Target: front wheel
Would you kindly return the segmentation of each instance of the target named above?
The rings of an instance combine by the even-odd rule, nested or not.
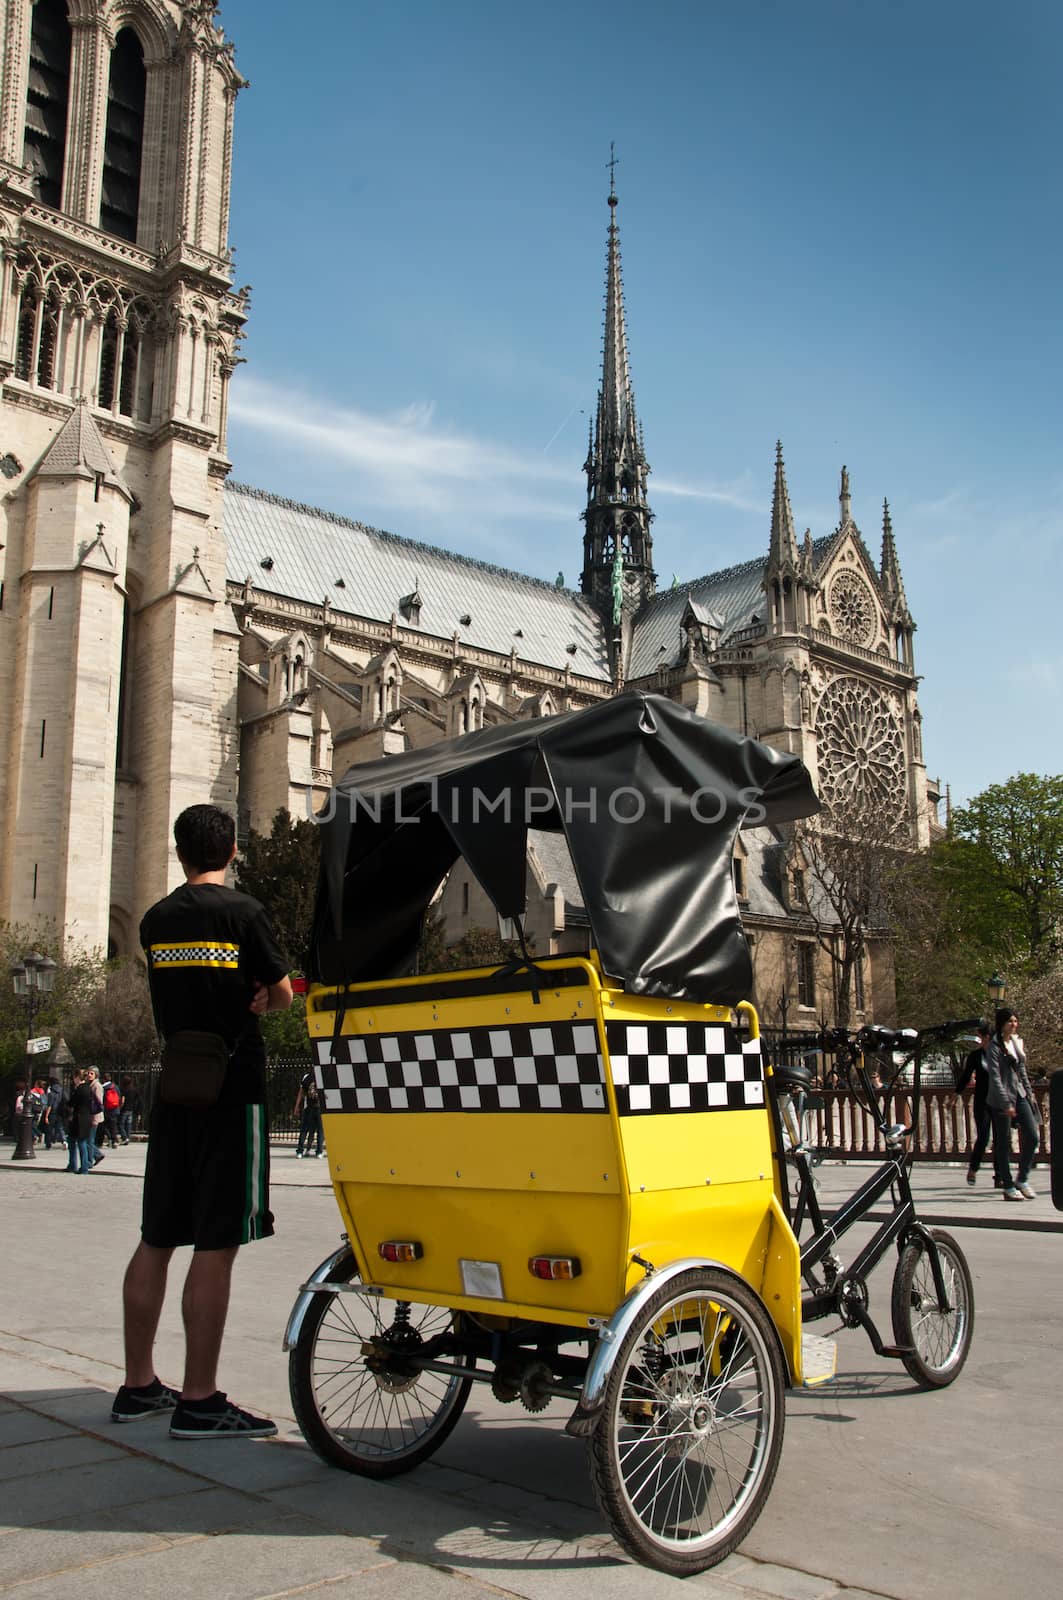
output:
[[[915,1234],[903,1247],[895,1273],[892,1294],[892,1320],[896,1344],[910,1349],[901,1358],[909,1375],[924,1388],[945,1388],[959,1375],[969,1352],[974,1322],[974,1295],[970,1271],[960,1246],[948,1233],[934,1229],[930,1232],[937,1248],[948,1305],[946,1312],[940,1308],[929,1251],[923,1239]]]
[[[307,1441],[326,1462],[365,1476],[384,1478],[409,1470],[434,1452],[452,1431],[465,1405],[472,1381],[418,1368],[411,1359],[427,1341],[451,1328],[454,1314],[447,1308],[385,1300],[377,1296],[323,1291],[315,1293],[289,1360],[289,1385],[296,1419]],[[330,1281],[347,1284],[358,1277],[353,1257],[341,1263]]]
[[[591,1440],[594,1485],[598,1501],[617,1539],[634,1558],[681,1578],[716,1564],[734,1549],[760,1515],[777,1470],[784,1430],[783,1365],[771,1320],[758,1296],[743,1282],[718,1269],[686,1271],[650,1297],[621,1347],[609,1378],[600,1422]]]

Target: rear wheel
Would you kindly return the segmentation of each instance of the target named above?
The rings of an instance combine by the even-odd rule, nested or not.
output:
[[[289,1360],[289,1386],[296,1418],[307,1441],[325,1461],[352,1472],[381,1479],[408,1470],[431,1455],[445,1440],[462,1414],[472,1381],[416,1368],[410,1359],[427,1341],[452,1327],[454,1314],[446,1308],[387,1300],[374,1295],[321,1291],[315,1293]],[[338,1267],[331,1282],[349,1283],[358,1277],[352,1257]]]
[[[929,1389],[948,1386],[960,1373],[968,1354],[974,1326],[974,1297],[972,1280],[964,1254],[956,1241],[945,1231],[931,1230],[940,1261],[948,1305],[946,1312],[940,1309],[929,1250],[924,1240],[914,1235],[903,1248],[895,1273],[892,1294],[892,1320],[896,1343],[911,1350],[901,1358],[906,1369],[916,1382]]]
[[[687,1576],[716,1564],[734,1549],[760,1514],[777,1470],[784,1429],[783,1366],[771,1320],[757,1295],[743,1282],[715,1269],[694,1269],[666,1284],[650,1298],[624,1341],[608,1381],[602,1417],[591,1441],[596,1495],[618,1541],[639,1561],[677,1576]]]

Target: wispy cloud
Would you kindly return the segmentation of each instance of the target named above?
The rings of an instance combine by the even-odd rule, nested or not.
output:
[[[290,444],[359,468],[375,476],[404,479],[411,471],[440,482],[476,484],[487,478],[494,481],[552,477],[567,482],[571,473],[564,467],[531,463],[526,455],[436,424],[434,402],[417,401],[392,414],[374,414],[354,408],[341,408],[250,378],[234,386],[230,414],[246,427],[272,434],[282,434]]]
[[[953,517],[959,513],[966,514],[970,506],[970,490],[965,486],[956,486],[941,496],[913,503],[909,509],[909,515],[914,518]]]
[[[662,495],[720,505],[752,514],[761,515],[765,512],[763,494],[756,494],[750,474],[730,483],[685,483],[653,475],[651,482],[651,492],[654,497]]]
[[[232,390],[231,415],[240,455],[252,469],[269,478],[269,461],[283,461],[286,494],[293,480],[312,474],[315,500],[326,494],[333,508],[415,538],[437,539],[509,565],[528,564],[527,525],[532,506],[541,531],[555,525],[565,550],[565,528],[578,528],[578,480],[570,463],[516,450],[440,423],[431,400],[416,400],[391,413],[372,413],[353,406],[334,406],[324,400],[242,374]]]

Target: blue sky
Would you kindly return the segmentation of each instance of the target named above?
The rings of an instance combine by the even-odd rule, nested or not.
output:
[[[230,451],[238,480],[519,570],[578,584],[585,482],[581,472],[599,372],[610,141],[614,141],[632,375],[650,463],[656,567],[664,585],[754,557],[767,548],[775,441],[782,438],[795,521],[818,537],[837,524],[839,467],[849,465],[855,518],[877,559],[887,496],[916,634],[927,764],[959,801],[1019,770],[1061,771],[1063,512],[1060,152],[1063,9],[1055,0],[898,0],[887,6],[856,0],[676,0],[508,4],[501,0],[321,0],[305,10],[277,0],[223,0],[219,15],[250,85],[238,99],[231,234],[239,282],[252,284],[252,313],[231,400]]]

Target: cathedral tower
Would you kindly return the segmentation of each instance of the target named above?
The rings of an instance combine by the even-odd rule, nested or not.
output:
[[[602,379],[585,468],[588,486],[581,588],[611,624],[615,670],[625,608],[634,610],[655,591],[650,525],[653,517],[646,498],[646,481],[650,471],[637,418],[629,365],[616,209],[618,204],[614,181],[610,189]]]
[[[221,518],[227,389],[246,312],[246,292],[233,293],[228,227],[233,106],[241,81],[209,0],[0,0],[0,467],[6,478],[0,509],[0,678],[9,688],[0,706],[0,918],[51,921],[77,941],[135,949],[138,915],[178,879],[169,837],[174,815],[189,802],[235,803],[237,631],[227,604]]]

